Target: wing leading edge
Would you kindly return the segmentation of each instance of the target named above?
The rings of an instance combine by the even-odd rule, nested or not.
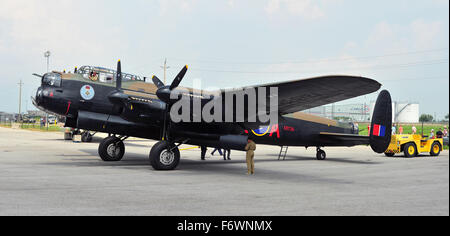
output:
[[[263,85],[246,87],[250,88],[267,87],[265,88],[278,87],[278,110],[281,115],[288,114],[341,101],[348,99],[375,92],[381,88],[381,84],[372,79],[362,77],[350,76],[340,76],[327,76],[291,81],[280,83],[275,83]],[[228,92],[232,92],[232,90],[226,90],[222,92],[222,96],[225,96]]]

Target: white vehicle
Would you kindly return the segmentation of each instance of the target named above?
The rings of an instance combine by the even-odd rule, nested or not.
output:
[[[57,120],[56,116],[49,116],[48,119],[49,124],[55,124],[55,123]]]

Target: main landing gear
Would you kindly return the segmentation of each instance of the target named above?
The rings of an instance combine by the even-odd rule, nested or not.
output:
[[[110,136],[106,138],[100,143],[98,150],[99,155],[102,160],[108,162],[116,162],[122,160],[123,157],[125,152],[125,146],[123,142],[129,137],[122,137]]]
[[[317,160],[325,160],[326,158],[326,152],[321,149],[319,148],[321,147],[317,147],[317,152],[316,156]]]
[[[179,147],[174,144],[166,141],[161,141],[157,143],[152,147],[149,157],[152,167],[156,170],[171,170],[175,169],[178,165],[180,161],[180,152],[178,148]]]
[[[165,141],[161,141],[153,145],[149,157],[150,163],[155,170],[171,170],[175,169],[178,165],[180,161],[180,152],[178,147],[182,144],[176,145],[173,143]],[[99,146],[98,151],[100,157],[103,161],[108,162],[116,162],[121,161],[124,155],[125,151],[125,147],[124,142],[128,137],[122,136],[123,137],[109,136],[102,141]]]

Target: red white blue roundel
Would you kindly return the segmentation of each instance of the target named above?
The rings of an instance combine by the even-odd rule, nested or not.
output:
[[[86,100],[90,100],[94,98],[95,94],[95,91],[93,87],[89,85],[86,85],[82,87],[80,91],[81,97]]]

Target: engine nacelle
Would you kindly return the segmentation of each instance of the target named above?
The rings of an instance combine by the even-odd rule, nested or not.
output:
[[[225,135],[213,137],[214,135],[210,135],[211,137],[209,138],[200,138],[190,139],[186,144],[202,146],[235,150],[245,151],[245,148],[248,142],[248,138],[247,136],[239,135]]]
[[[160,133],[160,127],[145,125],[141,123],[131,122],[124,119],[119,116],[83,111],[79,111],[77,120],[75,128],[106,133],[128,136],[130,136],[151,139],[159,139]]]

